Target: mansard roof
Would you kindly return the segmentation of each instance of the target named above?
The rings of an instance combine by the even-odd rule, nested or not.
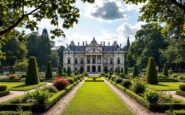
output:
[[[93,46],[102,47],[102,51],[123,51],[123,48],[122,50],[121,46],[118,45],[116,41],[112,44],[114,45],[112,45],[98,44],[96,40],[95,39],[94,37],[90,44],[86,44],[85,46],[83,42],[83,45],[80,46],[81,45],[75,45],[73,41],[71,41],[71,43],[68,47],[67,45],[66,51],[70,51],[68,50],[73,51],[85,51],[86,47],[92,47]]]

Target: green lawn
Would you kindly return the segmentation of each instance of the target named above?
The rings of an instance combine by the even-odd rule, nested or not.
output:
[[[46,83],[41,83],[33,85],[27,85],[23,82],[0,82],[0,85],[7,85],[7,89],[10,90],[23,91],[25,91],[33,89],[41,86],[45,84]]]
[[[151,89],[160,91],[165,90],[178,90],[179,89],[179,85],[184,83],[180,82],[159,82],[159,84],[157,85],[149,85],[147,86]]]
[[[69,104],[66,108],[62,114],[63,115],[131,115],[133,114],[118,96],[103,82],[85,82],[81,88],[78,91],[76,95],[69,103]]]

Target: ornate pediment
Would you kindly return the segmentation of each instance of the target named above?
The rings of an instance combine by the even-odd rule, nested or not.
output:
[[[93,52],[97,53],[98,52],[102,52],[102,47],[86,47],[86,52]]]

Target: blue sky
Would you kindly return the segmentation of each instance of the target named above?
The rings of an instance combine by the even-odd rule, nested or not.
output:
[[[74,27],[67,30],[64,30],[66,35],[66,38],[60,37],[55,39],[55,45],[57,46],[69,44],[72,39],[77,45],[79,41],[81,45],[84,40],[90,43],[90,42],[94,36],[98,42],[105,41],[107,45],[109,41],[112,45],[113,41],[117,41],[117,42],[122,44],[122,46],[126,44],[127,37],[130,37],[131,42],[132,41],[134,40],[134,36],[137,30],[139,30],[141,25],[145,23],[143,22],[139,22],[138,19],[139,13],[139,9],[142,5],[143,4],[135,5],[130,4],[126,4],[121,0],[96,0],[94,4],[85,3],[85,4],[81,2],[78,0],[77,4],[76,5],[80,10],[80,15],[79,22]],[[38,23],[39,29],[39,33],[41,33],[43,28],[47,28],[49,32],[52,28],[54,27],[50,25],[50,20],[45,19]]]

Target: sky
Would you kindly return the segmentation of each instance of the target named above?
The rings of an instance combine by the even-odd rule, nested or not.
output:
[[[66,35],[66,38],[61,37],[57,38],[54,39],[56,47],[63,45],[65,46],[68,44],[72,41],[74,41],[76,45],[78,42],[82,45],[82,41],[87,41],[89,44],[93,38],[94,37],[97,41],[99,43],[102,41],[104,41],[107,45],[109,41],[111,45],[114,41],[116,41],[123,46],[126,44],[127,40],[128,36],[129,37],[131,42],[136,38],[134,38],[136,31],[138,31],[143,23],[145,22],[142,22],[138,21],[139,15],[139,10],[142,6],[142,4],[136,5],[130,4],[126,4],[121,0],[95,0],[95,4],[83,3],[79,0],[76,1],[79,1],[75,4],[77,8],[79,8],[80,12],[80,16],[79,21],[74,27],[64,31]],[[49,31],[54,28],[54,27],[50,25],[50,20],[46,19],[45,19],[38,23],[39,30],[38,30],[41,35],[43,29],[45,28]]]

